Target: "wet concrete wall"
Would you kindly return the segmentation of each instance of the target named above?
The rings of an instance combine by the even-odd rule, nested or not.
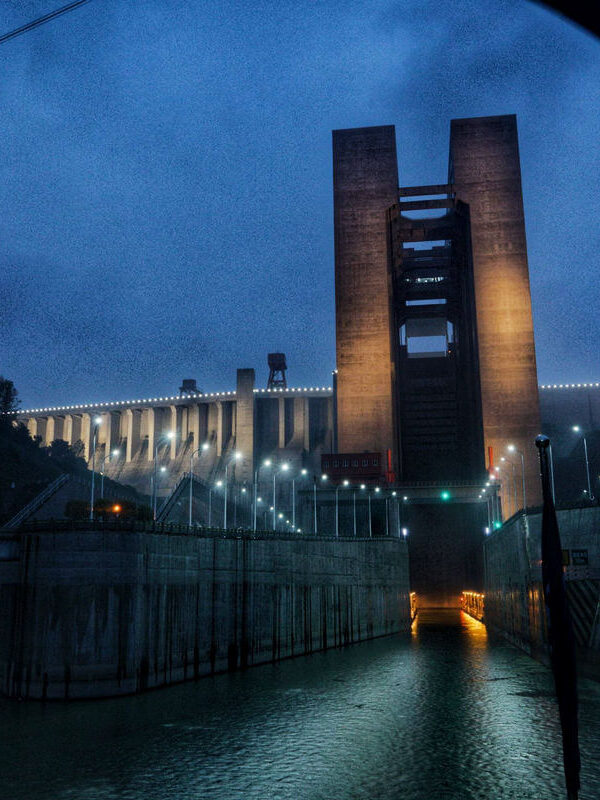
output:
[[[151,533],[128,530],[19,533],[0,542],[0,600],[3,610],[0,626],[0,688],[8,696],[27,698],[64,698],[103,697],[136,692],[221,671],[239,668],[407,630],[411,624],[406,543],[396,540],[260,539]]]
[[[516,517],[487,538],[484,545],[485,589],[485,623],[499,631],[511,641],[536,657],[546,660],[546,627],[541,568],[541,513]],[[567,592],[578,649],[580,663],[585,672],[600,678],[600,506],[557,511],[557,515],[563,551],[564,570]]]

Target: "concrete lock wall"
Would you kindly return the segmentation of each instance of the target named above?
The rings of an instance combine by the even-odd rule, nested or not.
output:
[[[0,595],[3,611],[0,632],[0,678],[3,694],[23,698],[90,698],[132,693],[224,670],[235,669],[410,629],[410,614],[407,549],[404,541],[392,540],[261,539],[149,533],[130,530],[82,531],[23,533],[5,537],[0,548]]]
[[[485,590],[485,621],[527,652],[545,660],[547,652],[546,627],[541,568],[541,513],[519,516],[488,537],[484,544]],[[600,506],[557,511],[563,555],[565,582],[581,667],[595,678],[600,675]]]

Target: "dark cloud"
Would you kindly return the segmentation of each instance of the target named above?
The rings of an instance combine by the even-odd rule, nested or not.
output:
[[[599,46],[591,37],[539,7],[523,2],[303,2],[205,3],[97,0],[1,47],[0,260],[5,276],[2,288],[3,372],[15,381],[27,405],[162,394],[176,389],[182,376],[196,377],[206,390],[232,387],[237,366],[255,366],[264,381],[268,350],[286,350],[293,384],[328,383],[335,359],[330,129],[390,122],[397,125],[402,184],[435,182],[445,179],[449,122],[452,117],[504,113],[518,113],[540,374],[542,381],[597,380],[596,308],[600,299],[594,264],[598,247]],[[2,3],[1,30],[8,30],[49,9],[38,1]]]

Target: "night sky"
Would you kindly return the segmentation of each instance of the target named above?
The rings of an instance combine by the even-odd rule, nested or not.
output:
[[[402,185],[445,182],[450,118],[517,113],[540,382],[600,381],[598,255],[600,251],[600,42],[571,23],[525,0],[362,2],[195,2],[175,0],[94,0],[86,5],[1,46],[0,310],[1,373],[15,382],[24,407],[148,397],[176,392],[182,378],[193,377],[205,391],[234,389],[236,367],[255,367],[259,386],[267,382],[266,352],[282,350],[287,354],[289,385],[329,385],[335,363],[331,151],[331,129],[395,123]],[[66,0],[4,0],[0,7],[0,34],[64,4]]]

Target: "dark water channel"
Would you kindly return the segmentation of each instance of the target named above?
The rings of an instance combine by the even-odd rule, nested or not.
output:
[[[558,724],[550,673],[541,665],[503,642],[490,642],[483,626],[457,611],[423,613],[411,636],[382,639],[331,652],[207,679],[126,699],[65,704],[20,703],[2,700],[2,748],[0,756],[0,797],[12,800],[194,800],[201,797],[219,800],[299,800],[457,800],[510,798],[542,800],[565,797]],[[581,681],[582,800],[600,798],[600,684]]]

